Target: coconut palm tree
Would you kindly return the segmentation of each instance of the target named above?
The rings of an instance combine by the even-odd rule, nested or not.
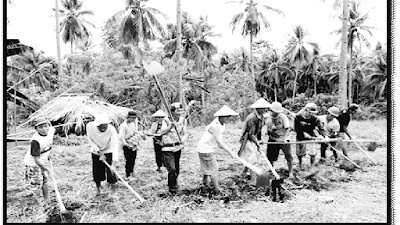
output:
[[[83,17],[89,15],[94,15],[93,11],[89,10],[81,10],[83,5],[83,1],[77,0],[61,0],[61,4],[65,10],[59,10],[60,14],[64,18],[61,23],[60,27],[61,27],[62,38],[64,43],[70,42],[71,46],[71,54],[73,54],[73,43],[79,40],[83,41],[83,40],[87,39],[91,35],[87,27],[88,24],[94,28],[95,26],[90,22]]]
[[[313,59],[313,49],[317,48],[317,44],[310,42],[305,42],[305,37],[307,34],[305,30],[299,25],[295,26],[293,30],[294,34],[291,38],[283,56],[283,58],[289,60],[289,62],[295,66],[295,74],[293,92],[293,96],[292,98],[294,102],[296,91],[296,86],[299,69],[302,65],[307,65],[311,63]]]
[[[333,6],[334,10],[342,7],[342,26],[341,30],[342,34],[341,40],[340,63],[339,62],[340,67],[339,72],[339,107],[344,108],[348,107],[347,96],[347,64],[346,57],[347,59],[348,33],[349,12],[348,5],[349,0],[335,0]],[[326,0],[321,0],[324,1]]]
[[[374,55],[373,59],[367,62],[368,67],[365,70],[366,75],[365,80],[366,83],[365,88],[367,90],[371,93],[374,101],[378,97],[382,97],[386,96],[387,90],[387,51],[384,49],[377,49],[374,51]]]
[[[257,7],[258,3],[253,3],[255,1],[251,0],[245,3],[244,11],[234,15],[230,23],[230,27],[232,28],[232,33],[234,32],[238,25],[242,23],[243,19],[244,19],[241,33],[243,37],[250,36],[250,56],[251,74],[253,81],[253,86],[254,90],[253,97],[256,98],[256,84],[254,72],[253,57],[252,52],[253,42],[253,38],[260,34],[261,26],[262,23],[265,28],[270,29],[270,25],[267,19],[260,11]],[[276,13],[284,16],[283,12],[279,10],[266,5],[261,5],[265,9]],[[238,3],[243,3],[243,1],[230,1],[226,3],[230,3],[233,2]]]
[[[119,34],[120,42],[124,44],[132,44],[139,52],[142,56],[144,51],[139,48],[139,42],[142,42],[146,46],[148,45],[148,41],[156,40],[156,35],[157,33],[163,37],[166,35],[162,26],[156,17],[156,15],[160,15],[166,19],[168,18],[167,15],[157,9],[142,4],[150,0],[125,0],[125,9],[120,11],[113,15],[110,19],[113,20],[118,20],[118,18],[121,18],[120,32]]]
[[[364,33],[365,32],[372,36],[371,30],[376,30],[376,27],[362,25],[369,19],[369,14],[372,9],[366,13],[362,14],[359,9],[360,5],[360,2],[350,1],[351,6],[349,10],[350,10],[349,15],[348,38],[348,49],[350,52],[350,57],[348,71],[349,80],[348,87],[348,94],[349,98],[348,99],[350,105],[352,101],[352,71],[353,47],[356,40],[359,42],[361,51],[361,43],[363,43],[366,47],[370,48],[371,46],[366,37]],[[331,32],[337,34],[341,34],[341,28]],[[339,46],[340,40],[339,40],[335,47]]]
[[[187,12],[182,12],[182,50],[183,48],[182,56],[188,60],[190,59],[194,60],[195,64],[198,69],[202,68],[203,70],[205,60],[210,60],[212,56],[217,53],[217,47],[207,40],[207,38],[220,36],[220,34],[215,34],[212,30],[213,26],[209,25],[207,17],[200,16],[199,20],[197,21],[190,17]],[[168,24],[167,27],[169,40],[165,41],[164,50],[166,54],[172,57],[176,57],[177,35],[176,28],[173,24]]]
[[[285,62],[281,60],[276,51],[277,50],[272,50],[271,52],[265,59],[260,62],[260,70],[258,78],[259,82],[258,83],[266,88],[269,86],[273,87],[275,101],[277,101],[277,88],[281,87],[280,82],[281,84],[281,79],[283,79],[283,73],[285,73],[289,75],[289,76],[293,76],[293,72]]]
[[[26,51],[21,54],[13,56],[9,67],[7,76],[7,80],[16,82],[22,81],[22,76],[26,77],[29,75],[31,76],[22,83],[27,88],[29,84],[33,83],[40,87],[44,90],[47,90],[54,87],[57,82],[57,77],[56,79],[53,63],[55,59],[43,56],[43,51],[38,52],[32,51]]]
[[[317,85],[318,81],[322,78],[325,71],[326,71],[323,61],[321,54],[320,56],[321,49],[320,51],[320,46],[317,44],[315,44],[313,50],[313,57],[312,61],[307,67],[305,74],[310,74],[314,84],[314,96],[317,96]]]

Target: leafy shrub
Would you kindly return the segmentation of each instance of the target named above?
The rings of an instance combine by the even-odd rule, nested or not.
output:
[[[300,111],[306,104],[310,102],[314,102],[318,107],[319,114],[325,114],[327,113],[327,109],[333,106],[337,106],[338,100],[338,96],[319,94],[315,97],[308,97],[307,98],[305,94],[301,94],[297,96],[296,96],[294,101],[293,103],[292,99],[288,99],[283,102],[282,101],[282,106],[291,111],[292,112],[296,113]]]

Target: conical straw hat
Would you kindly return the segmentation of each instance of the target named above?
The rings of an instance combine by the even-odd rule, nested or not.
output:
[[[268,108],[270,107],[270,103],[269,103],[263,98],[258,99],[255,103],[254,103],[249,107],[251,108]]]
[[[233,116],[240,115],[234,111],[227,106],[225,105],[219,109],[219,110],[213,115],[217,117],[220,116]]]
[[[165,117],[169,116],[165,113],[161,110],[161,109],[157,111],[153,114],[152,113],[152,117]]]

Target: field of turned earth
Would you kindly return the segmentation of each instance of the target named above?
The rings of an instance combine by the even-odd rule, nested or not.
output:
[[[7,202],[6,218],[7,223],[52,222],[120,223],[141,222],[306,222],[387,222],[388,208],[388,159],[390,152],[387,146],[387,120],[377,120],[375,121],[352,121],[349,128],[351,133],[358,139],[372,139],[377,141],[378,149],[366,152],[378,165],[374,165],[353,143],[348,143],[348,152],[351,159],[362,167],[354,168],[344,158],[336,167],[332,159],[326,163],[310,169],[308,155],[305,159],[305,170],[297,169],[298,161],[295,155],[295,146],[291,145],[294,158],[294,180],[288,180],[287,166],[282,151],[274,167],[284,179],[283,202],[274,202],[266,187],[256,188],[249,186],[246,178],[240,176],[244,166],[222,150],[217,151],[220,183],[226,195],[222,196],[215,196],[208,190],[202,187],[200,169],[196,146],[204,131],[205,126],[189,128],[191,135],[181,156],[181,170],[178,181],[181,192],[174,196],[168,195],[167,180],[167,172],[164,167],[162,173],[157,173],[152,140],[149,138],[141,144],[136,161],[136,177],[127,183],[147,201],[141,203],[121,181],[117,181],[117,191],[115,195],[110,195],[110,188],[103,182],[102,195],[95,197],[95,184],[92,179],[92,166],[89,146],[85,136],[70,135],[68,139],[57,137],[53,149],[53,163],[58,187],[65,206],[73,217],[61,218],[53,186],[50,179],[50,204],[45,206],[41,203],[43,198],[40,190],[27,189],[23,184],[24,168],[23,159],[29,145],[21,143],[17,145],[7,144],[6,198]],[[224,137],[224,141],[238,151],[241,124],[228,124]],[[124,177],[124,160],[121,151],[117,167],[117,173]],[[263,158],[259,157],[258,166],[262,168],[268,168]],[[359,143],[361,147],[366,151],[368,143]],[[327,150],[327,158],[331,158],[332,152]],[[319,145],[315,144],[318,150],[317,161],[319,158]],[[293,132],[290,140],[294,140]]]

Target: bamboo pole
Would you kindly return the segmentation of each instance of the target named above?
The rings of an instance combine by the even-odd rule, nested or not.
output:
[[[333,138],[335,139],[331,139],[313,140],[300,141],[288,142],[262,142],[262,144],[302,144],[317,143],[321,143],[334,142],[338,141],[349,142],[375,142],[372,140],[368,140],[356,139],[358,140],[353,139],[349,140],[345,140],[337,138]]]

